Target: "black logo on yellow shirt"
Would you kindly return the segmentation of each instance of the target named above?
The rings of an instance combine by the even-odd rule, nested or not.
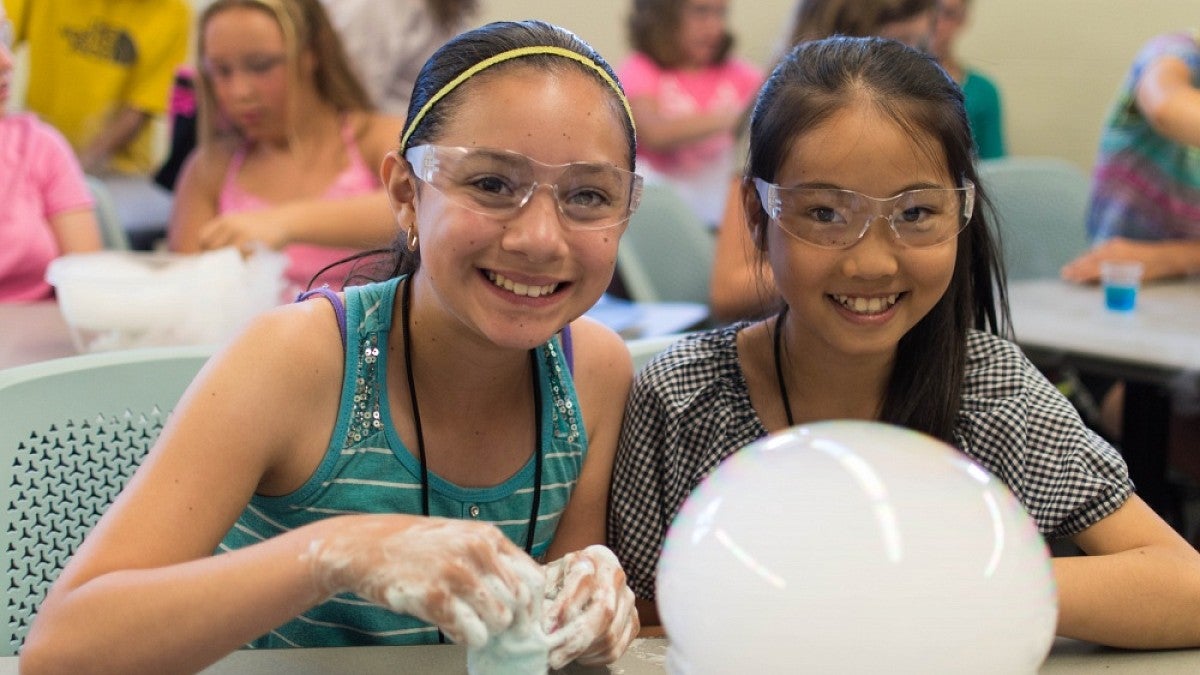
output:
[[[62,29],[62,33],[72,51],[76,53],[110,61],[125,66],[131,66],[137,63],[137,47],[131,36],[124,29],[107,24],[102,21],[96,21],[85,29],[77,30],[67,27]]]

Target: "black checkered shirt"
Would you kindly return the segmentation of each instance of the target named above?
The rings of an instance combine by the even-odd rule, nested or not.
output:
[[[744,323],[685,338],[650,363],[637,377],[628,405],[613,476],[608,536],[628,575],[630,585],[639,598],[654,599],[655,568],[667,529],[692,489],[726,457],[768,433],[749,401],[747,386],[736,355],[736,335]],[[1084,425],[1073,407],[1012,343],[977,330],[968,336],[968,352],[962,402],[953,433],[955,445],[993,473],[1009,487],[1048,539],[1076,534],[1115,511],[1134,490],[1121,454]]]

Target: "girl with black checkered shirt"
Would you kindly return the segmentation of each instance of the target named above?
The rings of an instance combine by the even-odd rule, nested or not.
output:
[[[912,428],[951,443],[1006,482],[1047,538],[1068,538],[1088,555],[1053,559],[1059,599],[1058,634],[1121,647],[1156,648],[1200,645],[1200,555],[1136,495],[1121,455],[1083,424],[1073,408],[1012,343],[1000,253],[985,217],[961,91],[933,60],[892,40],[836,37],[799,45],[779,64],[758,96],[751,123],[750,155],[740,197],[758,253],[769,265],[784,309],[765,321],[745,322],[684,338],[641,371],[630,397],[613,477],[609,535],[637,596],[644,625],[656,624],[654,573],[666,530],[689,494],[722,460],[756,439],[796,424],[839,418],[875,420]]]

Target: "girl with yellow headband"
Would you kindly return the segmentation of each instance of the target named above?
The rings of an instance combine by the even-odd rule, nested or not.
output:
[[[89,671],[195,671],[248,642],[260,647],[459,642],[480,671],[502,659],[518,658],[532,669],[613,662],[640,627],[623,571],[603,542],[611,466],[632,368],[621,338],[582,316],[612,279],[619,239],[641,191],[634,169],[634,128],[624,96],[606,61],[570,32],[541,22],[492,24],[458,36],[429,59],[417,81],[400,147],[383,162],[382,174],[400,236],[382,265],[358,268],[371,281],[266,313],[209,362],[183,399],[143,466],[50,590],[22,651],[22,670],[31,673],[85,664]]]

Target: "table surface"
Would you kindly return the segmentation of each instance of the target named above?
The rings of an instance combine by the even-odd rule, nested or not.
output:
[[[1103,292],[1099,287],[1073,284],[1054,279],[1017,281],[1009,285],[1009,297],[1017,340],[1022,346],[1053,351],[1063,351],[1175,371],[1200,373],[1200,276],[1183,280],[1152,282],[1141,289],[1135,310],[1126,313],[1109,311],[1104,307]]]
[[[52,301],[25,304],[0,303],[0,369],[77,354],[68,328],[56,304]],[[618,300],[601,301],[589,314],[626,338],[647,337],[676,333],[691,329],[708,317],[707,306],[691,303],[630,303]]]
[[[233,653],[204,671],[204,675],[254,675],[269,673],[287,673],[291,675],[314,675],[339,672],[369,675],[376,673],[390,675],[400,672],[466,674],[466,650],[458,645],[410,647],[370,647],[252,651],[244,650]],[[1038,673],[1054,675],[1105,673],[1109,675],[1142,675],[1149,673],[1167,675],[1200,673],[1200,649],[1144,652],[1116,650],[1059,638]],[[622,659],[607,667],[585,667],[574,665],[556,672],[582,674],[660,675],[665,672],[667,641],[661,638],[636,639]],[[17,675],[17,657],[0,657],[0,675]]]
[[[69,330],[55,302],[40,302],[27,304],[0,303],[0,369],[57,358],[74,355],[76,350],[71,340]]]

